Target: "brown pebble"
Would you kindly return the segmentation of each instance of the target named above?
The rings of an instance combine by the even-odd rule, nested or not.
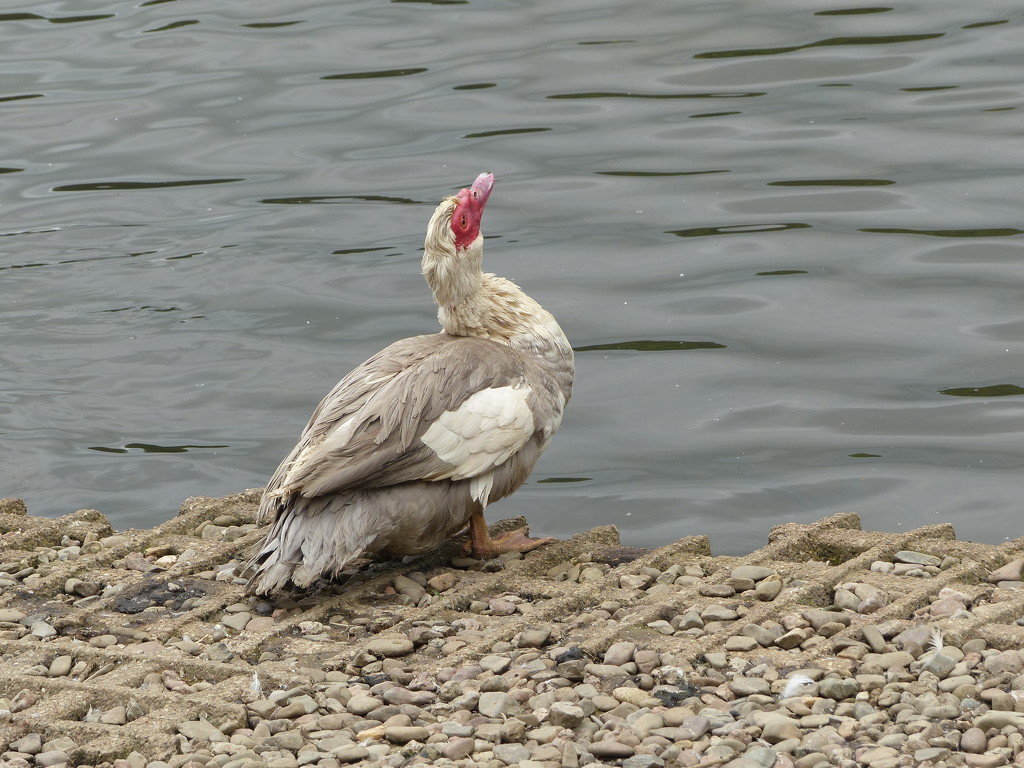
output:
[[[622,743],[618,741],[604,740],[589,745],[588,749],[595,757],[613,759],[622,759],[630,757],[635,753],[635,749],[631,746]]]
[[[966,753],[981,754],[987,750],[988,740],[985,733],[982,729],[975,727],[971,727],[964,731],[960,740],[960,750]]]

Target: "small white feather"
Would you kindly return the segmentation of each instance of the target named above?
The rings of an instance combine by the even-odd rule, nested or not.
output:
[[[782,691],[779,695],[779,699],[785,699],[797,695],[800,690],[806,686],[814,684],[814,680],[806,675],[800,674],[795,674],[788,679]]]
[[[941,629],[933,628],[930,637],[930,645],[932,649],[938,652],[944,648],[944,638]]]
[[[252,679],[250,683],[249,689],[251,693],[258,696],[262,693],[262,686],[256,672],[253,673]]]

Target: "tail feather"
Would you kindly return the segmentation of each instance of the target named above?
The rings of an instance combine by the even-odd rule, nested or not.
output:
[[[332,577],[365,551],[375,536],[359,523],[367,518],[351,500],[334,497],[321,497],[310,499],[295,496],[280,501],[270,530],[256,553],[244,568],[250,575],[246,593],[265,595],[281,590],[290,582],[299,588],[309,587],[319,576]]]

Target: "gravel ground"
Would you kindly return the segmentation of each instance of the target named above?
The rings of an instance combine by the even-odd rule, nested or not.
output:
[[[856,515],[838,515],[811,525],[778,525],[765,547],[743,558],[712,556],[706,537],[692,536],[653,551],[620,547],[615,528],[598,528],[531,553],[485,562],[460,557],[457,542],[412,562],[364,563],[339,583],[273,600],[246,597],[236,569],[260,536],[253,523],[259,490],[218,499],[189,498],[178,517],[152,530],[115,532],[101,513],[86,509],[57,520],[30,517],[19,499],[0,499],[0,767],[83,765],[122,768],[284,768],[345,765],[558,768],[692,766],[755,768],[1024,766],[1023,538],[997,547],[958,541],[948,524],[897,534],[862,531]]]

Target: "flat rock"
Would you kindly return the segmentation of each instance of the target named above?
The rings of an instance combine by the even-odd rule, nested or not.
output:
[[[362,746],[355,744],[350,744],[331,749],[329,753],[331,757],[343,763],[349,763],[364,760],[370,755],[369,750]]]
[[[1006,581],[1021,581],[1024,574],[1024,558],[1019,558],[1013,560],[993,571],[988,575],[986,580],[991,583],[996,583]]]
[[[607,739],[602,741],[591,743],[588,749],[595,757],[615,760],[627,758],[633,755],[635,751],[634,747],[612,740]]]
[[[758,582],[773,575],[775,571],[768,567],[753,565],[742,565],[732,569],[731,576],[740,579],[747,579]]]
[[[410,639],[404,636],[393,636],[389,637],[377,637],[366,643],[365,650],[376,657],[394,658],[407,655],[414,650],[414,644]]]
[[[478,711],[483,715],[487,717],[500,717],[513,711],[520,707],[517,700],[506,693],[497,691],[481,693],[477,707]]]
[[[894,561],[900,563],[930,566],[939,566],[942,561],[941,558],[931,555],[910,550],[901,550],[894,555]]]
[[[430,732],[426,727],[418,726],[390,726],[383,729],[384,738],[393,743],[398,744],[406,744],[411,741],[424,742],[429,738]]]

